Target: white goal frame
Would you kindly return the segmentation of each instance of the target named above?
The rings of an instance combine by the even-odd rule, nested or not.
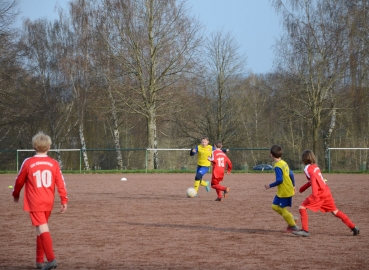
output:
[[[328,172],[331,172],[331,150],[365,150],[369,151],[369,148],[328,148]]]

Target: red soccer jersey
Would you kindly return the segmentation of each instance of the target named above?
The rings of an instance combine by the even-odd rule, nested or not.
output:
[[[217,150],[213,151],[211,161],[213,165],[212,174],[212,178],[219,179],[223,179],[224,175],[225,166],[227,163],[228,167],[226,171],[231,172],[232,166],[232,164],[230,160],[224,152],[220,149],[215,149]]]
[[[68,200],[63,176],[60,169],[59,163],[46,155],[37,155],[26,159],[23,163],[20,171],[16,179],[13,194],[14,198],[19,198],[21,189],[25,186],[24,197],[24,210],[29,212],[44,211],[52,211],[54,202],[55,186],[56,184],[62,204],[66,204]]]
[[[310,182],[304,185],[304,189],[308,188],[310,185],[312,188],[312,194],[309,196],[312,197],[315,201],[320,199],[319,198],[325,197],[331,194],[331,192],[322,175],[319,167],[315,164],[310,164],[305,167],[304,171],[306,176],[309,181]]]

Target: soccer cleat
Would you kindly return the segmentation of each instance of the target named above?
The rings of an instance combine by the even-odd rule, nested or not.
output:
[[[228,195],[230,189],[229,188],[225,188],[227,189],[223,191],[223,196],[225,199]]]
[[[223,198],[216,198],[215,201],[223,201]]]
[[[42,269],[45,265],[45,263],[43,262],[36,262],[36,268],[38,269]]]
[[[292,233],[299,236],[308,237],[309,236],[309,232],[303,231],[305,230],[300,230],[298,231],[292,231]]]
[[[296,231],[300,231],[300,228],[296,225],[292,226],[288,226],[287,228],[287,231],[291,232]]]
[[[52,269],[57,268],[57,264],[56,259],[55,259],[51,261],[46,264],[42,269],[43,270],[48,270]]]
[[[355,226],[352,230],[353,234],[353,236],[357,235],[361,232],[360,231],[359,227]]]
[[[208,180],[207,182],[206,180],[207,186],[205,186],[207,192],[211,191],[210,190],[210,184]]]

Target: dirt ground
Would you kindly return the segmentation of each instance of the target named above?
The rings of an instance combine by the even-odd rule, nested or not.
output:
[[[369,269],[369,239],[367,230],[369,223],[369,199],[367,195],[369,188],[369,176],[364,174],[324,174],[330,186],[338,208],[347,214],[361,229],[360,235],[354,237],[351,232],[341,221],[330,214],[309,212],[310,237],[299,237],[285,231],[286,222],[270,208],[277,189],[264,190],[263,185],[274,181],[274,173],[251,173],[239,174],[235,173],[225,177],[223,184],[230,188],[229,197],[223,202],[215,202],[216,194],[212,189],[208,194],[202,186],[198,198],[186,198],[186,189],[193,184],[194,174],[85,174],[79,175],[65,174],[69,199],[68,210],[64,215],[59,213],[60,198],[56,197],[55,206],[49,224],[59,270],[88,269],[352,269]],[[36,235],[27,213],[23,211],[23,203],[15,204],[12,199],[10,185],[14,185],[15,175],[0,175],[0,194],[3,199],[0,202],[0,269],[34,269]],[[310,192],[310,188],[304,193],[295,195],[291,212],[298,217],[298,206]],[[303,174],[296,174],[296,183],[298,188],[306,182]],[[128,181],[120,181],[121,177],[126,177]],[[211,175],[207,175],[204,179],[209,180]]]

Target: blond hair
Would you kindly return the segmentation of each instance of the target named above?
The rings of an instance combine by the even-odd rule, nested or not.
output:
[[[49,150],[52,143],[51,138],[47,135],[40,131],[32,138],[32,145],[35,151],[43,153],[48,151]]]

